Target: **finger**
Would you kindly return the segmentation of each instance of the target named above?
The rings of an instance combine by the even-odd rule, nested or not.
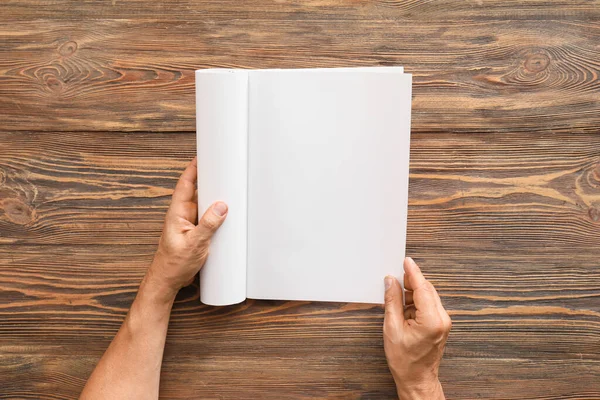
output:
[[[194,194],[192,200],[192,201],[197,207],[198,201],[198,191],[196,190],[195,189]]]
[[[452,324],[452,322],[450,317],[447,311],[444,307],[438,292],[434,288],[437,299],[437,306],[438,312],[440,316],[445,327],[446,327],[448,332],[450,331]]]
[[[436,291],[432,284],[426,280],[417,264],[411,258],[407,257],[404,264],[405,274],[405,285],[408,290],[412,290],[412,300],[417,310],[424,316],[429,316],[437,313],[439,304],[441,304]]]
[[[413,296],[413,292],[411,291],[405,291],[404,293],[405,305],[408,306],[414,303]]]
[[[432,285],[431,284],[431,288],[433,292],[433,294],[435,298],[436,306],[438,310],[438,313],[442,316],[446,316],[448,315],[442,303],[441,298],[436,288]]]
[[[225,203],[218,201],[210,206],[198,222],[198,224],[194,230],[201,240],[210,240],[214,234],[223,223],[228,213],[228,208]]]
[[[390,324],[398,326],[401,326],[404,320],[404,309],[402,301],[402,289],[397,279],[392,276],[385,276],[385,307],[384,324]]]
[[[181,203],[177,214],[181,216],[190,222],[194,225],[197,225],[198,213],[198,192],[199,191],[195,190],[191,201],[186,201],[188,202]]]
[[[405,277],[404,282],[406,290],[413,291],[420,286],[424,284],[426,280],[421,271],[419,267],[412,258],[406,257],[404,261],[404,267]]]
[[[197,172],[197,160],[195,157],[186,168],[180,177],[176,186],[172,198],[173,203],[179,203],[193,201],[194,196],[196,188]]]
[[[404,312],[404,316],[405,320],[411,319],[415,319],[416,317],[416,309],[413,304],[409,306],[405,307]]]

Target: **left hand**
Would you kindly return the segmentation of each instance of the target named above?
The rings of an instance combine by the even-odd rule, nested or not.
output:
[[[228,209],[226,204],[222,202],[216,202],[209,207],[196,225],[198,210],[196,185],[197,175],[197,162],[195,157],[180,177],[172,197],[172,201],[166,215],[164,227],[157,251],[144,279],[144,283],[158,288],[159,292],[169,299],[173,299],[181,288],[192,283],[195,276],[205,263],[209,253],[210,242],[213,235],[226,219]]]

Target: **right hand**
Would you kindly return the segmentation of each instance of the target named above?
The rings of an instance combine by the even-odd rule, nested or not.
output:
[[[410,257],[404,260],[406,299],[406,308],[402,304],[403,292],[399,283],[394,277],[388,276],[385,280],[384,348],[389,367],[395,381],[399,397],[403,400],[408,399],[412,400],[421,399],[436,400],[445,399],[438,377],[438,371],[447,338],[452,325],[450,317],[442,305],[439,295],[431,283],[425,279],[418,265]]]

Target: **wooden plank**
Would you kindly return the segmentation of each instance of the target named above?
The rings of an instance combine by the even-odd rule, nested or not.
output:
[[[547,132],[499,134],[417,133],[412,142],[408,253],[414,255],[439,291],[455,323],[441,372],[450,398],[597,398],[600,368],[600,268],[599,227],[600,143],[599,135]],[[0,388],[0,397],[44,397],[44,392],[60,398],[76,398],[85,379],[121,324],[155,248],[170,192],[181,169],[194,152],[194,135],[185,133],[126,134],[122,133],[4,133],[0,133],[0,289],[1,375],[11,383]],[[219,309],[200,305],[195,286],[181,292],[174,309],[168,338],[162,392],[165,398],[215,397],[236,398],[389,398],[394,394],[382,350],[382,310],[376,306],[327,303],[249,301],[241,305]]]
[[[329,0],[276,2],[246,1],[83,2],[23,0],[0,5],[0,110],[4,117],[0,132],[0,364],[0,398],[77,398],[85,379],[119,327],[155,247],[171,190],[181,169],[194,153],[194,122],[193,69],[215,66],[251,68],[402,64],[415,75],[408,248],[437,287],[455,322],[441,371],[448,398],[593,399],[600,397],[600,247],[600,137],[596,133],[600,124],[599,75],[600,2],[579,0],[466,2],[458,0],[431,2]],[[394,393],[383,355],[381,337],[382,311],[377,307],[342,304],[250,301],[238,306],[215,309],[200,305],[195,287],[182,291],[175,306],[167,344],[162,390],[164,398],[392,398]],[[137,135],[107,132],[138,131]]]
[[[596,254],[600,240],[600,135],[548,133],[534,135],[526,133],[504,134],[415,134],[412,141],[408,244],[413,253],[423,248],[446,252],[487,251],[510,251],[516,254],[539,254],[548,251],[567,254]],[[72,245],[121,244],[156,244],[173,187],[180,172],[195,153],[194,133],[134,135],[109,133],[5,133],[0,133],[0,193],[3,197],[0,212],[0,244],[51,244]]]
[[[149,3],[139,0],[100,2],[81,2],[73,4],[70,0],[55,0],[50,3],[39,0],[22,0],[4,3],[0,20],[11,21],[51,18],[57,20],[138,19],[192,19],[209,23],[233,18],[244,19],[265,19],[288,20],[320,19],[335,20],[393,19],[404,18],[428,23],[436,19],[445,18],[458,21],[471,20],[552,20],[557,19],[570,20],[575,19],[593,21],[599,12],[597,0],[559,0],[550,2],[546,0],[531,0],[524,2],[517,0],[477,2],[467,2],[459,0],[449,0],[430,2],[387,0],[362,1],[358,0],[300,0],[267,2],[259,0],[247,0],[243,2],[224,2],[220,0],[166,0],[159,3]]]
[[[0,196],[3,206],[0,210],[0,243],[77,244],[156,244],[172,191],[182,170],[195,154],[195,134],[148,135],[65,133],[50,134],[2,133],[0,139]]]
[[[229,2],[227,7],[219,2],[174,2],[172,11],[158,17],[157,12],[171,8],[156,4],[145,18],[139,2],[128,8],[131,18],[103,19],[87,17],[95,12],[119,13],[119,9],[86,2],[67,14],[81,18],[31,19],[40,7],[23,8],[21,4],[4,5],[10,23],[0,25],[0,87],[0,113],[4,116],[1,130],[86,131],[194,131],[194,69],[210,67],[271,68],[385,65],[404,65],[414,76],[413,131],[465,131],[514,132],[560,130],[575,132],[594,132],[600,123],[599,43],[600,33],[598,2],[565,2],[564,7],[505,7],[498,1],[493,8],[475,7],[454,1],[408,6],[398,3],[363,7],[345,14],[350,5],[338,9],[325,0],[324,5],[274,5],[253,8],[245,2]],[[52,3],[47,10],[64,10],[61,1]],[[451,19],[444,11],[452,13],[457,19]]]
[[[455,256],[430,252],[421,253],[425,274],[434,282],[455,323],[446,354],[451,357],[500,358],[550,360],[583,359],[600,361],[600,308],[598,304],[600,277],[597,261],[585,255],[574,256],[568,261],[555,254],[535,255],[536,265],[531,265],[531,257],[508,255],[490,257],[484,252]],[[0,246],[0,306],[2,353],[85,354],[100,356],[121,324],[155,250],[155,246]],[[207,346],[224,355],[262,353],[274,356],[292,351],[299,357],[318,348],[335,349],[339,354],[350,357],[356,350],[375,351],[381,347],[382,311],[378,306],[337,303],[277,302],[248,300],[245,304],[222,308],[207,307],[199,303],[197,287],[190,287],[180,293],[173,312],[169,333],[169,345],[186,352],[204,352]]]
[[[356,356],[345,357],[337,355],[334,350],[319,354],[311,352],[301,357],[287,355],[275,357],[238,354],[232,357],[206,351],[200,355],[166,353],[161,376],[161,398],[178,399],[202,398],[239,399],[370,399],[395,398],[393,384],[383,358],[367,356],[360,358]],[[598,361],[580,360],[559,361],[501,360],[478,358],[450,358],[443,361],[441,371],[447,397],[466,399],[579,399],[597,399],[600,395],[600,367]],[[0,393],[8,398],[75,399],[98,358],[86,356],[4,356],[0,357],[0,371],[6,379]],[[495,371],[492,376],[487,371]]]

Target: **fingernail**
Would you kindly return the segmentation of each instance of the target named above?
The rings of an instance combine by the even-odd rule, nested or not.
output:
[[[384,281],[385,287],[386,292],[392,286],[394,278],[390,276],[386,276]]]
[[[227,206],[225,203],[221,202],[216,202],[218,203],[215,203],[212,209],[212,210],[214,214],[220,217],[224,216],[227,212],[228,207]]]

